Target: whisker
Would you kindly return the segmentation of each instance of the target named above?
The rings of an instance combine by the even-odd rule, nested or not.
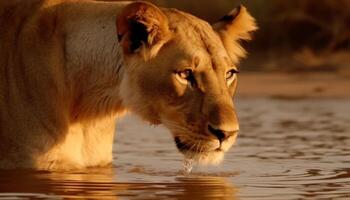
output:
[[[176,124],[173,124],[166,122],[163,124],[166,125],[168,128],[173,129],[184,131],[188,131],[188,129],[183,127],[184,126],[180,126]]]
[[[196,153],[197,152],[202,152],[200,150],[202,146],[201,143],[202,145],[202,140],[199,140],[197,143]]]
[[[203,147],[201,146],[202,140],[199,140],[198,144],[197,149],[198,152],[202,152],[199,150]]]
[[[195,131],[190,129],[190,128],[179,124],[179,123],[169,120],[165,119],[161,119],[162,122],[170,131],[175,132],[176,132],[177,136],[181,137],[182,138],[186,138],[192,141],[195,140],[204,140],[199,142],[202,142],[205,140],[208,140],[208,138],[198,132]],[[200,144],[199,144],[195,146],[200,146]],[[195,148],[200,148],[198,147],[192,147]]]

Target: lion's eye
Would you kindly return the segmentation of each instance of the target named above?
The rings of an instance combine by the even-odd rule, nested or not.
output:
[[[226,74],[226,79],[228,80],[232,79],[235,75],[235,74],[239,73],[239,71],[235,69],[231,69],[233,70],[229,70]]]
[[[179,82],[184,84],[191,83],[192,85],[196,82],[195,81],[192,70],[191,69],[187,69],[185,70],[176,72],[176,76]]]
[[[233,69],[229,70],[226,74],[226,77],[227,85],[230,85],[233,81],[237,73],[239,73],[239,71],[235,69]]]
[[[188,80],[192,75],[192,71],[188,69],[183,71],[178,72],[179,77],[183,79],[187,79]]]

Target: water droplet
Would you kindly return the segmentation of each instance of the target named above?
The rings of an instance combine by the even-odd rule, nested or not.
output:
[[[190,174],[192,170],[193,166],[193,160],[191,159],[185,159],[183,163],[183,170],[185,174]]]

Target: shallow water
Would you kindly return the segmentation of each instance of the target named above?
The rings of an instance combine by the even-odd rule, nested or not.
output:
[[[237,103],[241,126],[241,131],[236,145],[226,156],[223,164],[215,167],[205,167],[195,166],[189,176],[182,172],[183,157],[176,150],[175,145],[168,131],[161,127],[151,127],[132,117],[127,117],[118,123],[117,145],[114,151],[114,167],[98,169],[92,169],[68,173],[54,173],[23,171],[0,171],[0,199],[26,199],[30,198],[45,199],[80,198],[111,199],[231,199],[289,199],[350,199],[350,100],[297,100],[293,101],[273,99],[246,99],[238,99]]]

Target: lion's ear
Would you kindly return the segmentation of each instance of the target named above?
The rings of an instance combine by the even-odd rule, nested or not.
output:
[[[257,26],[255,20],[248,12],[244,6],[240,5],[229,13],[229,14],[220,19],[217,23],[213,24],[213,28],[218,32],[222,40],[225,47],[228,52],[234,63],[238,63],[239,59],[245,57],[246,52],[240,44],[240,40],[251,40],[251,33],[256,30],[257,30]]]
[[[125,54],[131,54],[140,53],[145,59],[149,59],[155,56],[163,45],[168,41],[170,37],[170,33],[168,24],[168,20],[164,13],[160,9],[154,5],[150,3],[140,1],[140,2],[131,3],[125,7],[117,17],[117,23],[116,21],[118,38],[123,48]]]

